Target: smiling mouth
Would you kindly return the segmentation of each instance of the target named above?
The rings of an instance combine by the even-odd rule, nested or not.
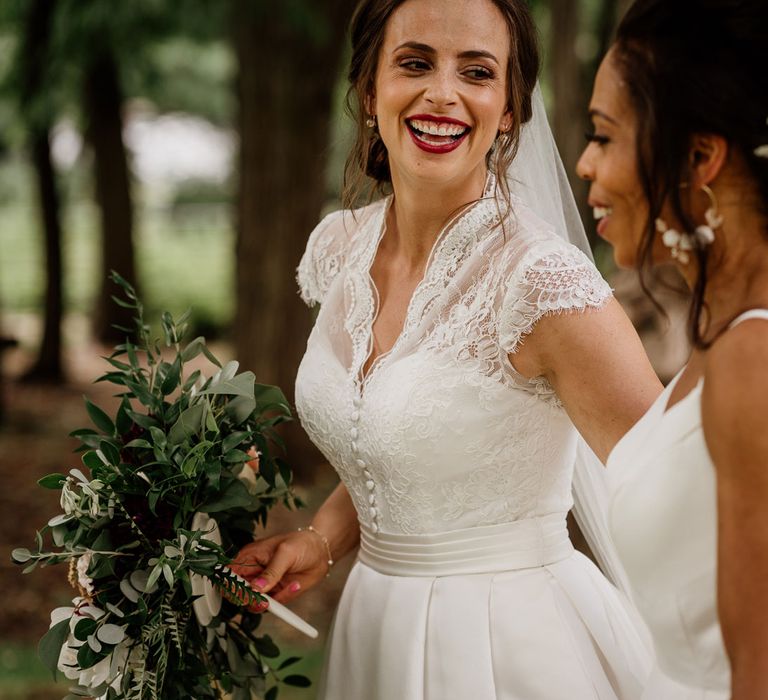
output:
[[[594,206],[593,209],[593,216],[596,221],[600,221],[605,218],[609,217],[613,211],[612,207],[602,206]]]
[[[408,130],[417,146],[429,152],[442,153],[454,150],[464,139],[471,130],[469,126],[457,123],[413,118],[405,120]]]

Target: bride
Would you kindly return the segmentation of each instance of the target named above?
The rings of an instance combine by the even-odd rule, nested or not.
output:
[[[259,540],[241,550],[235,569],[257,588],[287,602],[321,580],[334,561],[360,546],[332,627],[320,697],[335,700],[443,700],[457,698],[541,700],[624,699],[639,698],[650,662],[642,635],[622,594],[569,542],[565,517],[572,505],[572,477],[581,435],[602,459],[662,390],[631,326],[588,257],[568,241],[569,233],[587,249],[569,190],[561,199],[560,168],[536,86],[538,59],[534,30],[524,0],[363,0],[352,23],[352,93],[360,109],[358,144],[349,161],[393,193],[361,209],[331,213],[312,233],[297,275],[305,302],[322,305],[297,377],[296,404],[304,428],[340,474],[341,483],[317,512],[310,529]],[[592,497],[581,511],[599,554],[610,555]]]

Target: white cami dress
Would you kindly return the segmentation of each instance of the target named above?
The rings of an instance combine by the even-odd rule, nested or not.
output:
[[[702,431],[701,404],[703,380],[684,398],[667,410],[669,398],[681,374],[681,370],[641,420],[624,436],[611,453],[607,465],[612,494],[610,526],[616,547],[627,573],[635,602],[653,637],[657,661],[643,700],[727,700],[730,696],[730,670],[718,621],[716,593],[717,549],[716,473]],[[739,316],[730,326],[752,318],[768,319],[768,310],[751,310]]]

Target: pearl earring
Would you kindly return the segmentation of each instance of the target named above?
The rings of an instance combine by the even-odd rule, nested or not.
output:
[[[374,128],[376,125],[376,119],[375,115],[373,115],[368,117],[365,123],[368,128]]]

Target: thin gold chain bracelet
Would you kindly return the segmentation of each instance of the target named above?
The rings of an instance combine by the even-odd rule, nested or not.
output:
[[[329,542],[327,537],[317,530],[314,526],[310,524],[307,528],[303,528],[299,527],[297,531],[301,532],[306,530],[312,532],[318,536],[322,541],[325,547],[327,553],[328,559],[327,558],[328,570],[325,576],[330,576],[330,572],[332,567],[334,563],[332,556]]]

